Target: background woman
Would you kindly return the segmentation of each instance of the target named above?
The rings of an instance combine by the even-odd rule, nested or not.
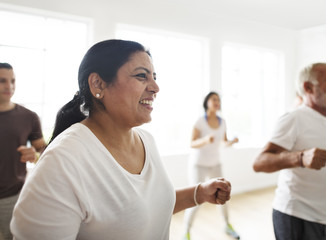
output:
[[[238,141],[237,137],[231,141],[227,140],[225,120],[216,114],[221,108],[220,96],[215,92],[210,92],[205,98],[203,104],[205,115],[200,117],[196,122],[193,129],[191,141],[191,148],[193,148],[189,161],[189,182],[192,184],[197,184],[213,177],[222,176],[222,168],[219,153],[220,146],[223,141],[226,146],[230,146]],[[190,230],[198,207],[187,209],[185,213],[185,239],[190,240]],[[229,222],[226,205],[223,205],[222,211],[226,226],[225,229],[227,233],[236,239],[240,239],[239,235],[234,230],[232,226]]]

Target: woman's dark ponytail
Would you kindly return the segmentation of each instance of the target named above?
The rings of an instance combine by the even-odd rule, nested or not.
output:
[[[86,115],[82,112],[81,108],[82,102],[79,92],[77,92],[72,100],[63,106],[58,112],[56,116],[56,118],[54,130],[51,138],[49,142],[50,143],[62,132],[69,127],[74,124],[80,122],[86,118]]]

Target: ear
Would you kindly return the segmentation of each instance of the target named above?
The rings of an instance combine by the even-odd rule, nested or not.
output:
[[[310,94],[313,93],[313,84],[310,82],[304,82],[303,87],[305,91],[305,92]]]
[[[105,84],[104,82],[97,73],[91,73],[88,78],[88,82],[90,90],[93,96],[98,99],[103,97],[102,92],[104,88]]]

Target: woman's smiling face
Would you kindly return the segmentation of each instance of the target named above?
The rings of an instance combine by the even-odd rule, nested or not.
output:
[[[103,103],[110,116],[121,123],[128,125],[130,127],[138,126],[151,121],[151,111],[153,110],[152,103],[154,100],[159,89],[158,85],[156,83],[156,74],[153,66],[151,57],[145,52],[140,51],[131,55],[129,61],[124,64],[118,71],[114,82],[104,89]]]

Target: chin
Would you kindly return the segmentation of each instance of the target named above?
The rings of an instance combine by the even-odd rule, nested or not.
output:
[[[148,123],[151,122],[152,118],[151,120],[151,117],[150,117],[144,121],[144,123]]]
[[[138,121],[139,122],[135,124],[135,127],[137,127],[147,123],[151,122],[152,118],[151,120],[151,117],[150,117],[146,119],[142,119]]]

